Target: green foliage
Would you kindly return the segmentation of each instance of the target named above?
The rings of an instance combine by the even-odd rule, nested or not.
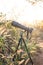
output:
[[[5,23],[1,22],[0,21],[0,25],[3,25]]]
[[[4,37],[0,36],[0,42],[3,42],[3,38]]]
[[[8,29],[11,29],[12,27],[10,22],[9,22],[6,24]]]
[[[37,47],[36,43],[33,42],[32,44],[28,45],[30,51],[35,51]]]
[[[3,46],[4,44],[4,38],[0,36],[0,46]]]
[[[3,37],[2,36],[0,36],[0,45],[6,53],[2,54],[6,56],[5,60],[7,61],[8,64],[7,65],[10,65],[11,64],[11,59],[9,58],[7,59],[7,57],[9,56],[9,57],[12,56],[13,57],[14,54],[16,54],[14,53],[18,44],[17,44],[20,37],[20,32],[22,31],[19,28],[16,28],[12,26],[11,23],[9,22],[5,24],[7,30],[9,31],[7,33],[6,35],[3,34]],[[36,45],[37,43],[33,42],[30,43],[29,40],[26,39],[26,33],[25,32],[23,37],[25,39],[26,44],[30,53],[31,51],[36,51],[37,45]],[[13,63],[14,65],[18,65],[18,60],[22,58],[20,58],[20,54],[17,55],[17,58],[16,57],[14,63]],[[23,58],[25,57],[26,60],[29,57],[27,56],[26,52],[24,52],[24,54],[23,54]],[[24,44],[22,48],[23,49],[23,51],[27,51],[25,49]],[[8,54],[8,52],[11,52]],[[9,55],[6,55],[6,53]],[[5,46],[7,46],[5,47]],[[6,48],[6,47],[8,47]],[[9,51],[9,50],[11,50]],[[6,50],[5,49],[6,49]]]
[[[11,47],[14,52],[16,49],[15,47]]]

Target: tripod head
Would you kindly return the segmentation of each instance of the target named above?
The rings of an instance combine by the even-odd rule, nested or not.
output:
[[[27,39],[30,32],[31,35],[32,34],[33,28],[29,28],[17,22],[13,21],[12,22],[11,24],[13,24],[11,25],[17,27],[26,31],[27,33]]]

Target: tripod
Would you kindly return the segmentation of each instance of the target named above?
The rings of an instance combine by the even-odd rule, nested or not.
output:
[[[23,34],[21,33],[20,37],[17,48],[16,49],[15,54],[17,51],[20,44],[22,48],[22,42],[23,42],[26,50],[29,58],[30,58],[30,61],[32,64],[33,65],[33,60],[32,62],[31,56],[26,45],[25,41],[23,37]],[[15,57],[15,56],[14,55],[14,57]]]

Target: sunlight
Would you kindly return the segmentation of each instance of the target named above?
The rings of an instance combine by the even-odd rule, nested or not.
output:
[[[34,24],[34,20],[36,22],[35,20],[43,20],[43,2],[39,2],[34,5],[33,5],[27,1],[25,0],[0,0],[0,12],[6,13],[6,19],[9,19],[18,21],[18,22],[22,23],[26,22],[28,24],[29,23],[30,24]]]

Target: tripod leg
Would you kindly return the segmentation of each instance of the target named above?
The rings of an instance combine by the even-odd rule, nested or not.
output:
[[[28,55],[32,64],[33,65],[33,60],[32,62],[31,56],[28,50],[25,42],[23,38],[23,40],[24,44]]]
[[[14,53],[13,60],[12,58],[13,62],[16,57],[18,48],[20,44],[21,40],[21,39],[20,37],[19,42],[17,46],[16,51],[15,50],[16,56]]]
[[[18,44],[15,52],[17,52],[19,46],[21,41],[21,37],[19,40],[19,43]]]

